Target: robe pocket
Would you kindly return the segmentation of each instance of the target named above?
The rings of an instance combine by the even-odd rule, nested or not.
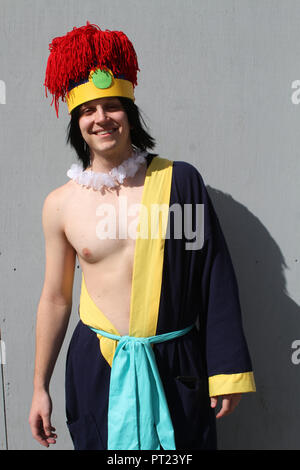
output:
[[[194,413],[201,413],[209,407],[210,400],[209,398],[208,383],[207,379],[194,376],[175,376],[175,381],[178,393],[184,410],[187,415],[193,416]]]
[[[88,414],[83,415],[78,419],[74,421],[67,421],[67,425],[74,445],[74,450],[103,450],[104,448],[103,443],[94,418],[92,414],[88,413]]]
[[[188,389],[193,390],[197,389],[199,385],[200,379],[194,376],[176,376],[178,377],[174,378],[182,384],[185,385]]]

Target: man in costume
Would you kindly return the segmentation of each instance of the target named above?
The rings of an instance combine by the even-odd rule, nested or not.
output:
[[[36,356],[33,400],[29,419],[33,435],[42,445],[48,446],[56,441],[55,429],[51,425],[52,404],[49,392],[50,379],[67,327],[72,305],[72,289],[76,254],[82,269],[82,279],[79,312],[80,319],[73,334],[68,351],[66,371],[66,405],[67,423],[76,450],[109,449],[134,450],[217,449],[215,406],[219,396],[222,406],[216,417],[221,417],[234,410],[243,393],[256,391],[251,362],[243,331],[237,283],[227,246],[217,217],[200,173],[187,162],[169,160],[146,152],[154,147],[154,141],[141,124],[138,108],[134,103],[134,88],[137,84],[138,62],[133,46],[123,32],[102,30],[98,26],[88,24],[52,41],[46,72],[45,86],[53,96],[57,116],[59,99],[66,100],[71,117],[68,140],[77,152],[81,165],[73,164],[68,173],[70,181],[47,196],[43,209],[43,222],[46,244],[46,262],[45,281],[38,309],[36,333]],[[121,222],[131,220],[121,203],[127,206],[139,204],[135,237],[130,237]],[[167,225],[158,217],[154,237],[152,211],[156,207],[168,207]],[[98,216],[103,215],[104,209],[112,209],[106,223],[112,222],[112,236],[106,237]],[[203,241],[198,244],[197,229],[200,208],[203,208]],[[190,222],[192,230],[185,230]]]

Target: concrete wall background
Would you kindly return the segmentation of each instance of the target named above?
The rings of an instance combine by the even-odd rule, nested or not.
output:
[[[0,449],[42,449],[31,437],[28,421],[32,392],[35,316],[44,277],[44,244],[41,221],[41,211],[44,199],[49,192],[67,181],[66,171],[76,157],[65,145],[65,133],[68,122],[66,106],[61,104],[59,120],[44,95],[43,82],[50,40],[90,21],[104,28],[124,30],[135,46],[141,71],[135,97],[157,142],[157,152],[169,159],[189,161],[199,169],[207,185],[224,230],[239,282],[245,330],[254,365],[258,393],[245,396],[235,412],[218,423],[220,449],[300,449],[298,434],[300,383],[300,366],[292,362],[292,342],[299,338],[300,299],[299,282],[300,267],[299,238],[300,221],[299,198],[299,112],[297,88],[300,77],[300,3],[296,0],[142,0],[50,0],[0,0],[0,80],[5,83],[6,99],[0,98],[0,179],[1,234],[0,247],[1,283],[0,326],[6,349],[6,363],[0,376]],[[72,317],[66,339],[53,376],[51,390],[54,408],[52,420],[59,437],[55,449],[71,449],[72,445],[65,425],[64,406],[64,363],[69,339],[77,320],[81,273],[78,267],[75,276]]]

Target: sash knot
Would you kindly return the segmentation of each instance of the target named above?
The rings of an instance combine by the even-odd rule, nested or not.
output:
[[[95,333],[118,341],[112,364],[110,382],[108,412],[108,450],[160,450],[161,446],[164,450],[176,450],[174,431],[162,383],[159,374],[153,350],[151,344],[170,340],[188,333],[194,325],[186,328],[168,333],[149,337],[118,336],[90,327]]]

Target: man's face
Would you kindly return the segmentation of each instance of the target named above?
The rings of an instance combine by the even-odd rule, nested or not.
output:
[[[117,97],[111,97],[96,99],[85,103],[80,107],[79,122],[79,126],[83,137],[92,152],[101,155],[121,154],[131,149],[130,127],[126,113],[120,101]]]

